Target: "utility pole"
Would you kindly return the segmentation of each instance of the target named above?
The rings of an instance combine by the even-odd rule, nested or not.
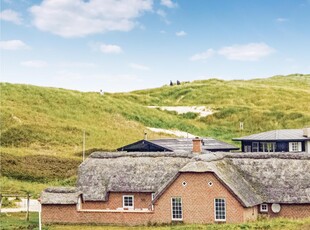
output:
[[[83,163],[85,159],[85,130],[83,130]]]

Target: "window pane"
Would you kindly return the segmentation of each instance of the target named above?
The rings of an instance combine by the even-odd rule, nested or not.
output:
[[[133,197],[131,196],[125,196],[124,195],[123,200],[124,207],[133,207]]]
[[[172,219],[175,220],[181,220],[182,218],[182,199],[179,197],[176,197],[172,198]]]
[[[221,199],[217,198],[216,200],[215,198],[215,220],[226,220],[226,208],[225,199]]]

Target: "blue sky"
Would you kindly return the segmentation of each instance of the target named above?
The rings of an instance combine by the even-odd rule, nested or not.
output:
[[[87,91],[102,91],[115,92],[157,87],[168,84],[170,80],[190,81],[198,79],[218,78],[227,80],[234,79],[248,79],[260,77],[268,77],[279,74],[310,73],[310,0],[142,0],[9,0],[1,0],[1,37],[0,41],[1,55],[1,82],[23,83],[36,85],[57,87]]]

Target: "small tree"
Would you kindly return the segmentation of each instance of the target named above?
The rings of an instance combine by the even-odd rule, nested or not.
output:
[[[170,79],[170,86],[173,86],[173,83]]]

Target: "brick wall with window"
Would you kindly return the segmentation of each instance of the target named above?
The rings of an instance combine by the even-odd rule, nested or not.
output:
[[[260,212],[261,215],[267,216],[273,218],[277,217],[294,218],[305,218],[310,217],[310,205],[308,204],[303,204],[305,205],[299,204],[301,205],[295,204],[280,204],[281,208],[280,212],[278,213],[274,213],[271,208],[271,204],[267,204],[268,208],[268,211],[266,212]]]
[[[150,203],[151,204],[152,197],[151,193],[124,193],[110,192],[108,198],[109,199],[105,202],[101,201],[87,201],[82,205],[83,209],[108,209],[106,208],[112,209],[123,208],[123,196],[126,195],[133,195],[134,197],[134,208],[136,209],[146,208],[151,209]]]
[[[251,207],[248,212],[248,209],[243,207],[239,202],[215,176],[213,173],[181,173],[180,175],[164,193],[160,199],[155,204],[154,216],[153,221],[156,222],[172,222],[172,211],[171,198],[178,197],[182,199],[182,221],[186,223],[208,223],[221,222],[221,220],[215,220],[215,199],[225,199],[225,204],[226,220],[223,222],[233,223],[246,221],[247,220],[256,219],[257,213]]]

